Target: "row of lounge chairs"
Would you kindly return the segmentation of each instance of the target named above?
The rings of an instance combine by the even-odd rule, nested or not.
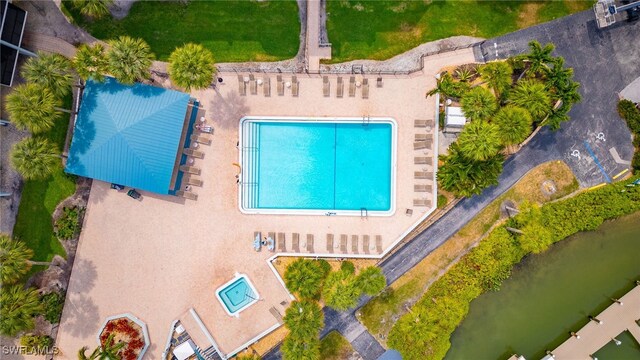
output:
[[[291,243],[287,244],[285,233],[281,232],[269,232],[266,240],[263,240],[261,232],[256,231],[254,234],[254,248],[257,252],[266,243],[270,251],[275,251],[281,253],[302,253],[300,245],[300,233],[291,233]],[[371,237],[368,235],[362,235],[362,244],[360,247],[360,237],[357,235],[351,235],[350,240],[348,235],[342,234],[339,241],[339,253],[349,254],[357,254],[361,253],[370,254],[372,249],[378,254],[382,253],[382,238],[379,234],[375,236],[375,246],[371,248]],[[303,244],[304,252],[311,253],[316,253],[314,234],[307,234],[305,243]],[[334,234],[327,234],[326,241],[326,252],[332,254],[336,252]]]
[[[343,78],[340,76],[337,77],[336,92],[336,97],[341,99],[344,95],[344,85]],[[328,76],[323,76],[323,97],[330,97],[331,91],[331,84]],[[364,78],[361,84],[361,95],[363,99],[369,99],[369,84],[368,79]],[[356,80],[355,76],[351,76],[349,80],[349,86],[348,91],[349,97],[355,97],[356,93]],[[377,87],[382,87],[382,80],[383,79],[379,78],[379,83],[381,85]]]
[[[434,177],[433,171],[429,171],[423,166],[433,166],[433,158],[430,156],[414,156],[414,164],[422,166],[420,170],[414,172],[414,179],[418,181],[414,186],[414,193],[423,195],[418,198],[414,198],[413,203],[413,207],[428,207],[432,206],[432,196],[433,188],[431,184],[425,184],[421,181],[429,180],[433,181]],[[414,140],[414,150],[422,150],[426,152],[433,149],[433,142],[435,134],[433,133],[434,125],[434,119],[421,120],[417,118],[414,122],[414,126],[417,130]]]
[[[251,95],[258,95],[258,89],[259,81],[252,73],[248,77],[248,81],[245,81],[245,76],[238,74],[239,93],[242,97],[247,95],[247,82],[249,85],[249,91]],[[263,75],[261,85],[263,90],[263,94],[266,98],[271,96],[271,81],[269,75]],[[299,82],[296,75],[292,75],[290,83],[292,96],[297,97],[299,96]],[[285,82],[283,79],[282,75],[277,75],[276,80],[276,84],[278,96],[284,96],[285,90]]]

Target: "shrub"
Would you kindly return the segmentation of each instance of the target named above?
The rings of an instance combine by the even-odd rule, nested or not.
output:
[[[83,209],[77,207],[73,207],[67,208],[65,207],[61,216],[55,223],[54,231],[56,236],[59,240],[67,240],[75,238],[78,234],[80,229],[80,217]]]
[[[448,203],[448,199],[445,195],[441,194],[438,194],[437,199],[437,208],[441,208],[445,207]]]
[[[30,353],[38,353],[38,354],[46,352],[52,349],[53,343],[53,339],[46,335],[38,335],[28,334],[30,335],[25,335],[20,338],[20,344],[26,347],[26,350]]]
[[[289,265],[286,270],[284,276],[285,283],[288,289],[293,292],[298,294],[302,298],[317,298],[322,288],[322,283],[326,276],[326,265],[322,265],[320,262],[306,259],[298,259]]]
[[[52,324],[55,324],[59,322],[63,309],[65,298],[64,293],[52,292],[47,294],[41,295],[40,300],[44,308],[44,313],[43,311],[44,318]]]
[[[633,102],[626,100],[621,100],[618,104],[618,111],[620,115],[626,122],[630,130],[633,134],[634,138],[633,143],[636,148],[635,153],[632,160],[632,167],[635,171],[640,170],[640,111]]]
[[[340,270],[351,275],[355,274],[355,267],[353,263],[349,261],[344,261],[341,263]]]

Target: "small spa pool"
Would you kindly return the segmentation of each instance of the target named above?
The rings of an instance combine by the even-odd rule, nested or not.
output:
[[[258,300],[259,296],[255,288],[245,274],[237,274],[234,278],[220,287],[216,291],[216,296],[229,316],[237,316],[242,311],[247,308]]]

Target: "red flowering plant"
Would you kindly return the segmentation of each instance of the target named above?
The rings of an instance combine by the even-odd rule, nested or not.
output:
[[[110,335],[114,336],[113,340],[114,344],[123,343],[127,344],[117,352],[122,360],[136,360],[139,356],[145,344],[142,330],[140,326],[131,320],[123,317],[108,321],[104,327],[99,337],[101,345],[104,346]]]

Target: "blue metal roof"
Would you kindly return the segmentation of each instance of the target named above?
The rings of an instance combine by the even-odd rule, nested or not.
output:
[[[112,78],[107,78],[103,83],[87,81],[77,119],[66,167],[67,172],[78,175],[162,194],[168,194],[179,146],[190,96],[181,92],[140,84],[130,86],[121,84]]]

